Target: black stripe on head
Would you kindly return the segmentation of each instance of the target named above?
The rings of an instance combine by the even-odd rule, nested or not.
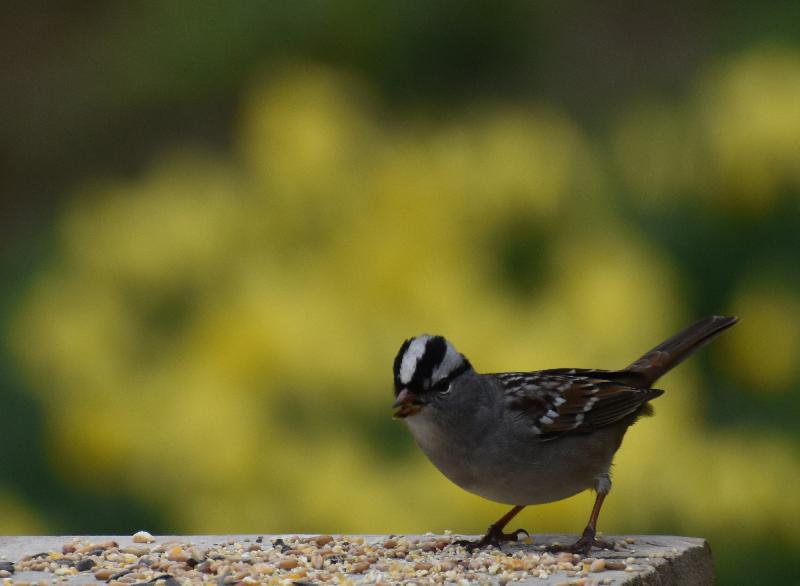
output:
[[[437,390],[444,390],[458,377],[472,368],[470,362],[462,356],[463,361],[460,366],[450,373],[444,378],[439,381],[435,381],[434,389],[436,390],[436,387],[441,387]]]
[[[402,387],[400,380],[400,370],[403,358],[412,340],[408,338],[402,345],[398,353],[395,358],[393,367],[394,379],[394,393],[396,397],[398,395]]]
[[[447,344],[445,340],[442,336],[436,336],[429,339],[426,344],[424,352],[418,361],[412,378],[408,386],[418,392],[425,390],[423,385],[425,381],[431,379],[434,370],[443,360],[447,351]]]

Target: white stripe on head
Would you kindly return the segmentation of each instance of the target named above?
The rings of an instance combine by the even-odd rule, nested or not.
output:
[[[413,339],[403,356],[399,373],[399,377],[401,384],[405,385],[409,384],[415,372],[418,360],[423,356],[428,340],[432,337],[429,335],[422,335]]]
[[[432,376],[432,381],[435,382],[444,379],[461,366],[465,359],[457,351],[449,341],[446,341],[447,349],[444,357],[442,361],[434,370]]]

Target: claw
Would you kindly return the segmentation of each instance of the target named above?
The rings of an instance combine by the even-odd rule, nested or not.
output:
[[[566,546],[556,545],[547,547],[546,550],[552,553],[561,552],[565,552],[576,553],[588,557],[593,546],[594,547],[614,550],[613,544],[595,538],[597,518],[606,495],[608,486],[604,492],[598,492],[589,521],[581,536],[575,543]],[[608,481],[607,475],[604,480]]]
[[[545,549],[551,553],[558,553],[563,552],[576,553],[588,558],[592,548],[614,550],[614,544],[603,540],[597,539],[594,536],[585,534],[574,543],[569,545],[555,545],[549,546]]]
[[[503,543],[510,542],[516,542],[520,541],[520,535],[530,537],[530,533],[523,529],[518,529],[510,533],[503,533],[496,525],[492,525],[481,539],[476,541],[464,540],[458,540],[453,543],[463,546],[470,552],[488,546],[499,546]]]
[[[507,513],[496,522],[489,527],[485,535],[479,541],[458,540],[453,543],[463,546],[471,552],[477,549],[488,546],[498,546],[505,542],[515,542],[519,540],[519,535],[523,534],[529,537],[530,535],[525,529],[519,529],[509,534],[503,533],[503,529],[524,507],[524,505],[516,505]]]

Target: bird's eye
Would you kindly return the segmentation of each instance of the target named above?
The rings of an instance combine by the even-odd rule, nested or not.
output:
[[[451,391],[451,384],[446,380],[441,380],[434,384],[431,389],[441,394],[445,394]]]

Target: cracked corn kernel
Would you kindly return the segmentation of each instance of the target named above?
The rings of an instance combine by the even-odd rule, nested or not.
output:
[[[293,558],[288,558],[281,560],[278,564],[279,569],[292,569],[298,566],[299,563],[297,559]]]
[[[184,562],[190,559],[190,554],[183,549],[183,548],[179,546],[175,546],[170,549],[167,553],[167,560],[172,561],[177,561]]]
[[[595,559],[590,565],[589,572],[601,572],[605,570],[606,565],[606,561],[603,559]]]
[[[100,580],[107,580],[117,572],[111,568],[102,568],[94,572],[95,579]]]
[[[133,543],[151,543],[155,541],[155,539],[149,532],[145,531],[137,531],[132,537]]]

